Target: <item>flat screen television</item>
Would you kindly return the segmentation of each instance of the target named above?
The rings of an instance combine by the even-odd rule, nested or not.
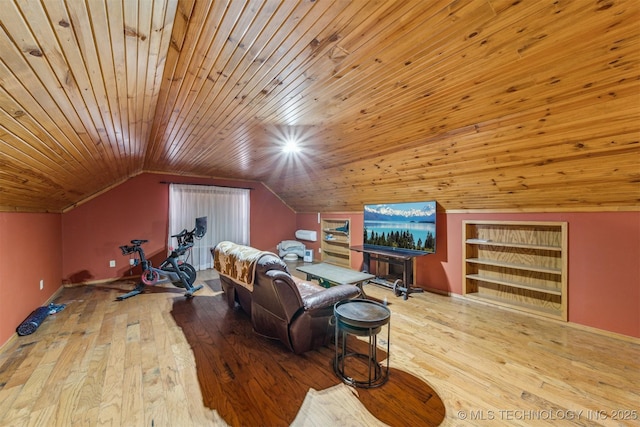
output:
[[[435,253],[436,247],[436,201],[431,201],[419,202],[392,203],[382,204],[369,204],[364,206],[364,248],[394,250],[410,253]]]

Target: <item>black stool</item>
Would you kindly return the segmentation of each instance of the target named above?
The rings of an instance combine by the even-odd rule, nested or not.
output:
[[[371,388],[383,385],[388,379],[390,354],[389,349],[390,327],[390,311],[386,306],[374,301],[363,299],[352,299],[336,303],[334,307],[334,313],[336,320],[334,372],[345,383],[356,387]],[[386,367],[381,366],[377,357],[377,336],[384,325],[387,325],[387,356]],[[347,339],[348,335],[368,337],[368,354],[353,352],[347,352]],[[349,358],[363,359],[367,366],[367,373],[363,375],[354,372],[351,376],[346,372],[345,361]],[[339,336],[342,332],[342,346],[339,345]]]

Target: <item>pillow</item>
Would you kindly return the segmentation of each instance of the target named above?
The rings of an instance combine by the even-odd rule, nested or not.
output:
[[[290,248],[297,248],[303,246],[304,246],[304,244],[300,242],[291,240],[285,240],[280,243],[279,248],[279,249],[286,250]]]

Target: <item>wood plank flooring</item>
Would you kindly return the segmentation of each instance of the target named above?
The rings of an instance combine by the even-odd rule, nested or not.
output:
[[[640,426],[640,340],[623,339],[557,322],[495,308],[463,299],[429,293],[413,294],[406,302],[388,290],[367,284],[366,294],[379,299],[387,297],[391,311],[391,375],[388,383],[375,390],[354,389],[339,382],[331,369],[332,346],[298,356],[288,352],[279,343],[254,334],[243,311],[227,309],[220,292],[205,286],[192,300],[185,300],[180,289],[167,285],[147,287],[146,293],[118,303],[114,298],[132,288],[133,283],[120,283],[64,288],[54,302],[67,304],[66,310],[48,317],[35,334],[13,339],[0,351],[0,426],[287,426],[376,425],[409,426],[517,425]],[[218,277],[214,271],[199,272],[198,282]]]

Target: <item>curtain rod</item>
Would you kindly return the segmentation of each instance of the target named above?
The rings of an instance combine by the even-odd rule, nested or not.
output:
[[[168,184],[189,185],[207,186],[225,188],[241,189],[250,190],[254,190],[254,188],[248,187],[238,187],[221,185],[217,185],[198,183],[178,182],[160,181],[161,184]]]

